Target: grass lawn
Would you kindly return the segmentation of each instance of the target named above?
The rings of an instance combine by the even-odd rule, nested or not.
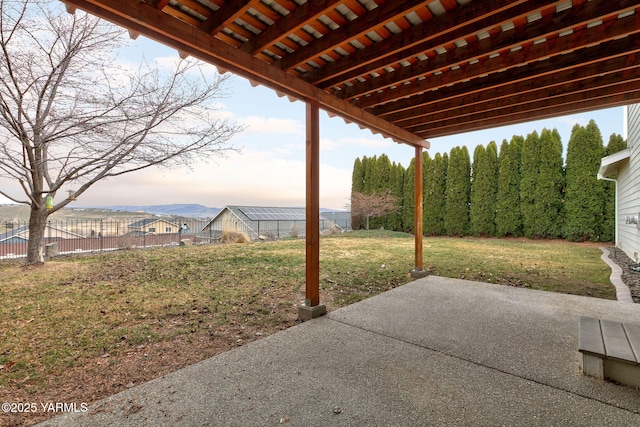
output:
[[[26,267],[18,263],[0,263],[0,279],[3,303],[0,307],[0,393],[7,402],[91,401],[296,324],[297,305],[304,300],[304,240],[285,240],[247,244],[199,246],[125,251],[90,256],[59,258],[39,267]],[[615,298],[615,291],[608,281],[609,269],[600,259],[601,251],[594,245],[555,241],[533,241],[521,239],[486,239],[426,238],[424,242],[425,269],[436,275],[605,298]],[[411,281],[408,273],[413,267],[413,237],[400,233],[373,231],[325,237],[321,240],[321,300],[331,310],[363,299]],[[19,421],[26,425],[41,419],[0,414],[0,424]]]

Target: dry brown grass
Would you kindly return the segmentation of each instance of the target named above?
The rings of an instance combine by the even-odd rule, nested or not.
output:
[[[218,353],[297,324],[297,304],[304,300],[305,260],[305,240],[292,240],[235,245],[190,246],[144,250],[136,249],[99,255],[57,259],[40,267],[25,267],[18,263],[0,263],[3,302],[0,306],[0,392],[5,402],[42,401],[90,402]],[[425,267],[433,274],[510,285],[610,298],[616,295],[608,281],[609,269],[600,259],[600,251],[593,245],[554,241],[441,238],[424,239]],[[413,267],[413,237],[400,233],[373,231],[328,236],[321,240],[321,300],[331,310],[375,295],[410,281],[409,272]],[[0,425],[31,424],[43,418],[0,413]]]
[[[229,244],[238,243],[250,243],[251,240],[246,233],[237,231],[223,231],[220,239],[221,243]]]

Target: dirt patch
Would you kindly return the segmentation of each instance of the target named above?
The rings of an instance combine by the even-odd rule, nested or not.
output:
[[[74,404],[79,410],[83,404],[90,405],[94,402],[145,382],[165,375],[218,354],[246,344],[297,324],[297,310],[290,309],[288,318],[276,325],[271,326],[243,324],[229,325],[213,330],[202,330],[163,342],[138,345],[118,356],[105,354],[88,361],[80,366],[66,370],[63,375],[52,378],[41,391],[30,394],[24,391],[22,384],[12,384],[2,391],[1,402],[35,404],[36,413],[0,413],[0,426],[30,426],[59,414],[45,411],[42,406],[58,403]]]

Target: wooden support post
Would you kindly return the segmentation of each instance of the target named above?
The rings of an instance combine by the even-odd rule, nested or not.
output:
[[[315,100],[307,100],[306,107],[306,284],[305,305],[299,307],[299,319],[308,320],[326,313],[326,306],[320,305],[319,290],[319,268],[320,234],[319,213],[320,209],[319,200],[319,169],[320,165],[319,156],[319,103]]]
[[[423,267],[423,168],[422,147],[416,145],[415,150],[415,156],[414,165],[415,169],[414,186],[414,224],[415,246],[415,267],[411,272],[411,276],[415,278],[425,277],[427,274]]]

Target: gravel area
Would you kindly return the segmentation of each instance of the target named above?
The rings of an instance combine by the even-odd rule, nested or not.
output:
[[[610,248],[610,253],[609,258],[613,260],[616,264],[620,266],[623,271],[622,278],[623,281],[630,289],[632,297],[635,303],[640,303],[640,264],[639,264],[631,259],[621,250],[617,248]]]

